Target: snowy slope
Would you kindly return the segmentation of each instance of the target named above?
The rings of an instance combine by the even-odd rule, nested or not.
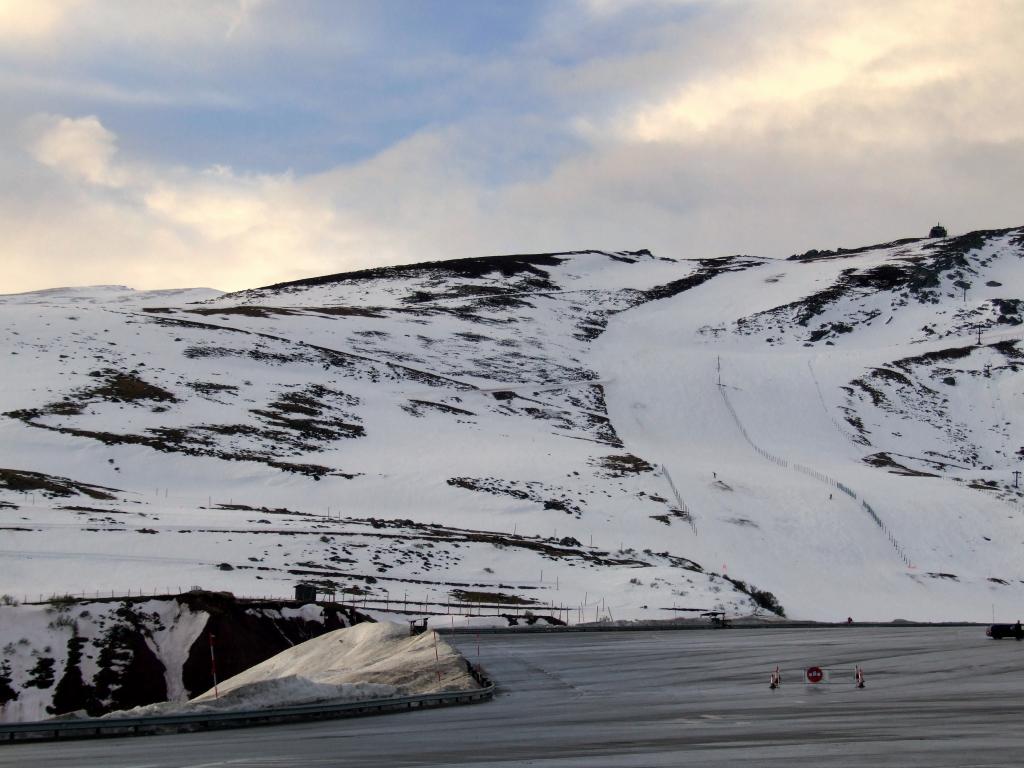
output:
[[[648,300],[650,289],[707,269],[703,262],[677,263],[648,255],[588,252],[558,256],[510,257],[385,270],[182,304],[129,307],[104,300],[106,290],[83,289],[78,300],[12,297],[0,306],[5,321],[0,338],[19,365],[3,391],[0,466],[91,484],[93,489],[8,472],[8,487],[52,486],[29,495],[5,494],[14,509],[0,510],[12,529],[4,536],[5,592],[165,589],[197,584],[248,594],[285,594],[296,581],[313,579],[373,608],[459,614],[533,611],[571,620],[665,614],[674,606],[752,611],[752,599],[684,555],[691,530],[657,469],[624,450],[605,412],[603,384],[587,358],[609,316]]]
[[[993,311],[999,304],[1016,306],[1024,273],[1022,231],[1011,230],[942,241],[919,241],[854,253],[770,262],[728,275],[671,299],[643,306],[616,318],[598,345],[612,420],[629,449],[667,465],[693,513],[700,535],[689,550],[697,561],[738,569],[771,589],[793,613],[816,618],[989,618],[994,605],[997,615],[1016,615],[1024,576],[1020,553],[1024,530],[1011,470],[1019,468],[1024,435],[1021,399],[1020,314]],[[955,281],[969,282],[966,303]],[[976,324],[982,326],[982,346],[977,346]]]
[[[155,300],[109,286],[0,297],[0,352],[10,363],[0,395],[0,468],[0,499],[2,592],[104,591],[198,584],[245,593],[283,594],[298,580],[313,579],[375,609],[452,613],[549,613],[564,619],[668,617],[676,607],[753,611],[752,587],[772,591],[791,616],[821,618],[986,618],[993,603],[1011,610],[1024,577],[1013,557],[1023,539],[1011,474],[1024,441],[1019,416],[1021,229],[771,260],[747,257],[676,261],[639,252],[491,257],[336,275],[226,295],[203,291]]]

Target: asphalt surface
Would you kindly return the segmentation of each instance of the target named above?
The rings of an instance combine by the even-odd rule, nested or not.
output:
[[[690,766],[1018,766],[1024,763],[1024,642],[988,640],[982,628],[852,628],[830,629],[602,633],[555,635],[484,635],[479,638],[480,659],[500,688],[492,703],[358,719],[191,734],[0,746],[0,766],[65,766],[77,768],[214,768],[242,766],[528,766],[570,768]],[[810,686],[803,682],[801,670],[813,664],[833,670],[831,682]],[[450,638],[471,660],[477,658],[477,638],[464,636]],[[770,691],[768,676],[777,663],[782,668],[782,687]],[[859,663],[866,672],[866,688],[855,688],[852,669]]]

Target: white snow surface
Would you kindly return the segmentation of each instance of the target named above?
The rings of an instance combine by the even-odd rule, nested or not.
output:
[[[1018,229],[940,240],[919,240],[785,261],[753,258],[673,260],[646,254],[589,252],[375,271],[225,295],[201,290],[141,298],[123,288],[68,289],[0,297],[0,356],[8,361],[0,396],[0,467],[58,479],[22,493],[24,477],[0,476],[0,591],[20,597],[57,592],[166,591],[196,585],[248,595],[285,595],[300,579],[334,583],[342,597],[375,612],[434,612],[433,622],[467,621],[470,613],[551,613],[569,621],[671,617],[679,607],[750,613],[756,605],[725,576],[773,593],[791,617],[823,619],[984,619],[1016,611],[1024,581],[1019,555],[1024,529],[1012,473],[1024,454],[1020,350],[1024,233]]]

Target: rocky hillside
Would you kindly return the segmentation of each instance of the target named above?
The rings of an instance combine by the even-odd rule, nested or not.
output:
[[[35,720],[80,710],[94,716],[116,710],[165,701],[181,701],[203,693],[213,686],[210,652],[212,635],[218,679],[225,680],[303,641],[360,622],[366,617],[340,605],[299,604],[268,601],[238,601],[226,594],[195,592],[172,597],[77,600],[57,597],[44,604],[24,605],[0,604],[0,642],[4,658],[0,664],[0,721]]]

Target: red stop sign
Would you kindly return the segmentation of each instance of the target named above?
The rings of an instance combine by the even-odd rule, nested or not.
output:
[[[806,669],[806,679],[808,683],[818,683],[822,681],[824,676],[821,668],[817,666],[813,666]]]

